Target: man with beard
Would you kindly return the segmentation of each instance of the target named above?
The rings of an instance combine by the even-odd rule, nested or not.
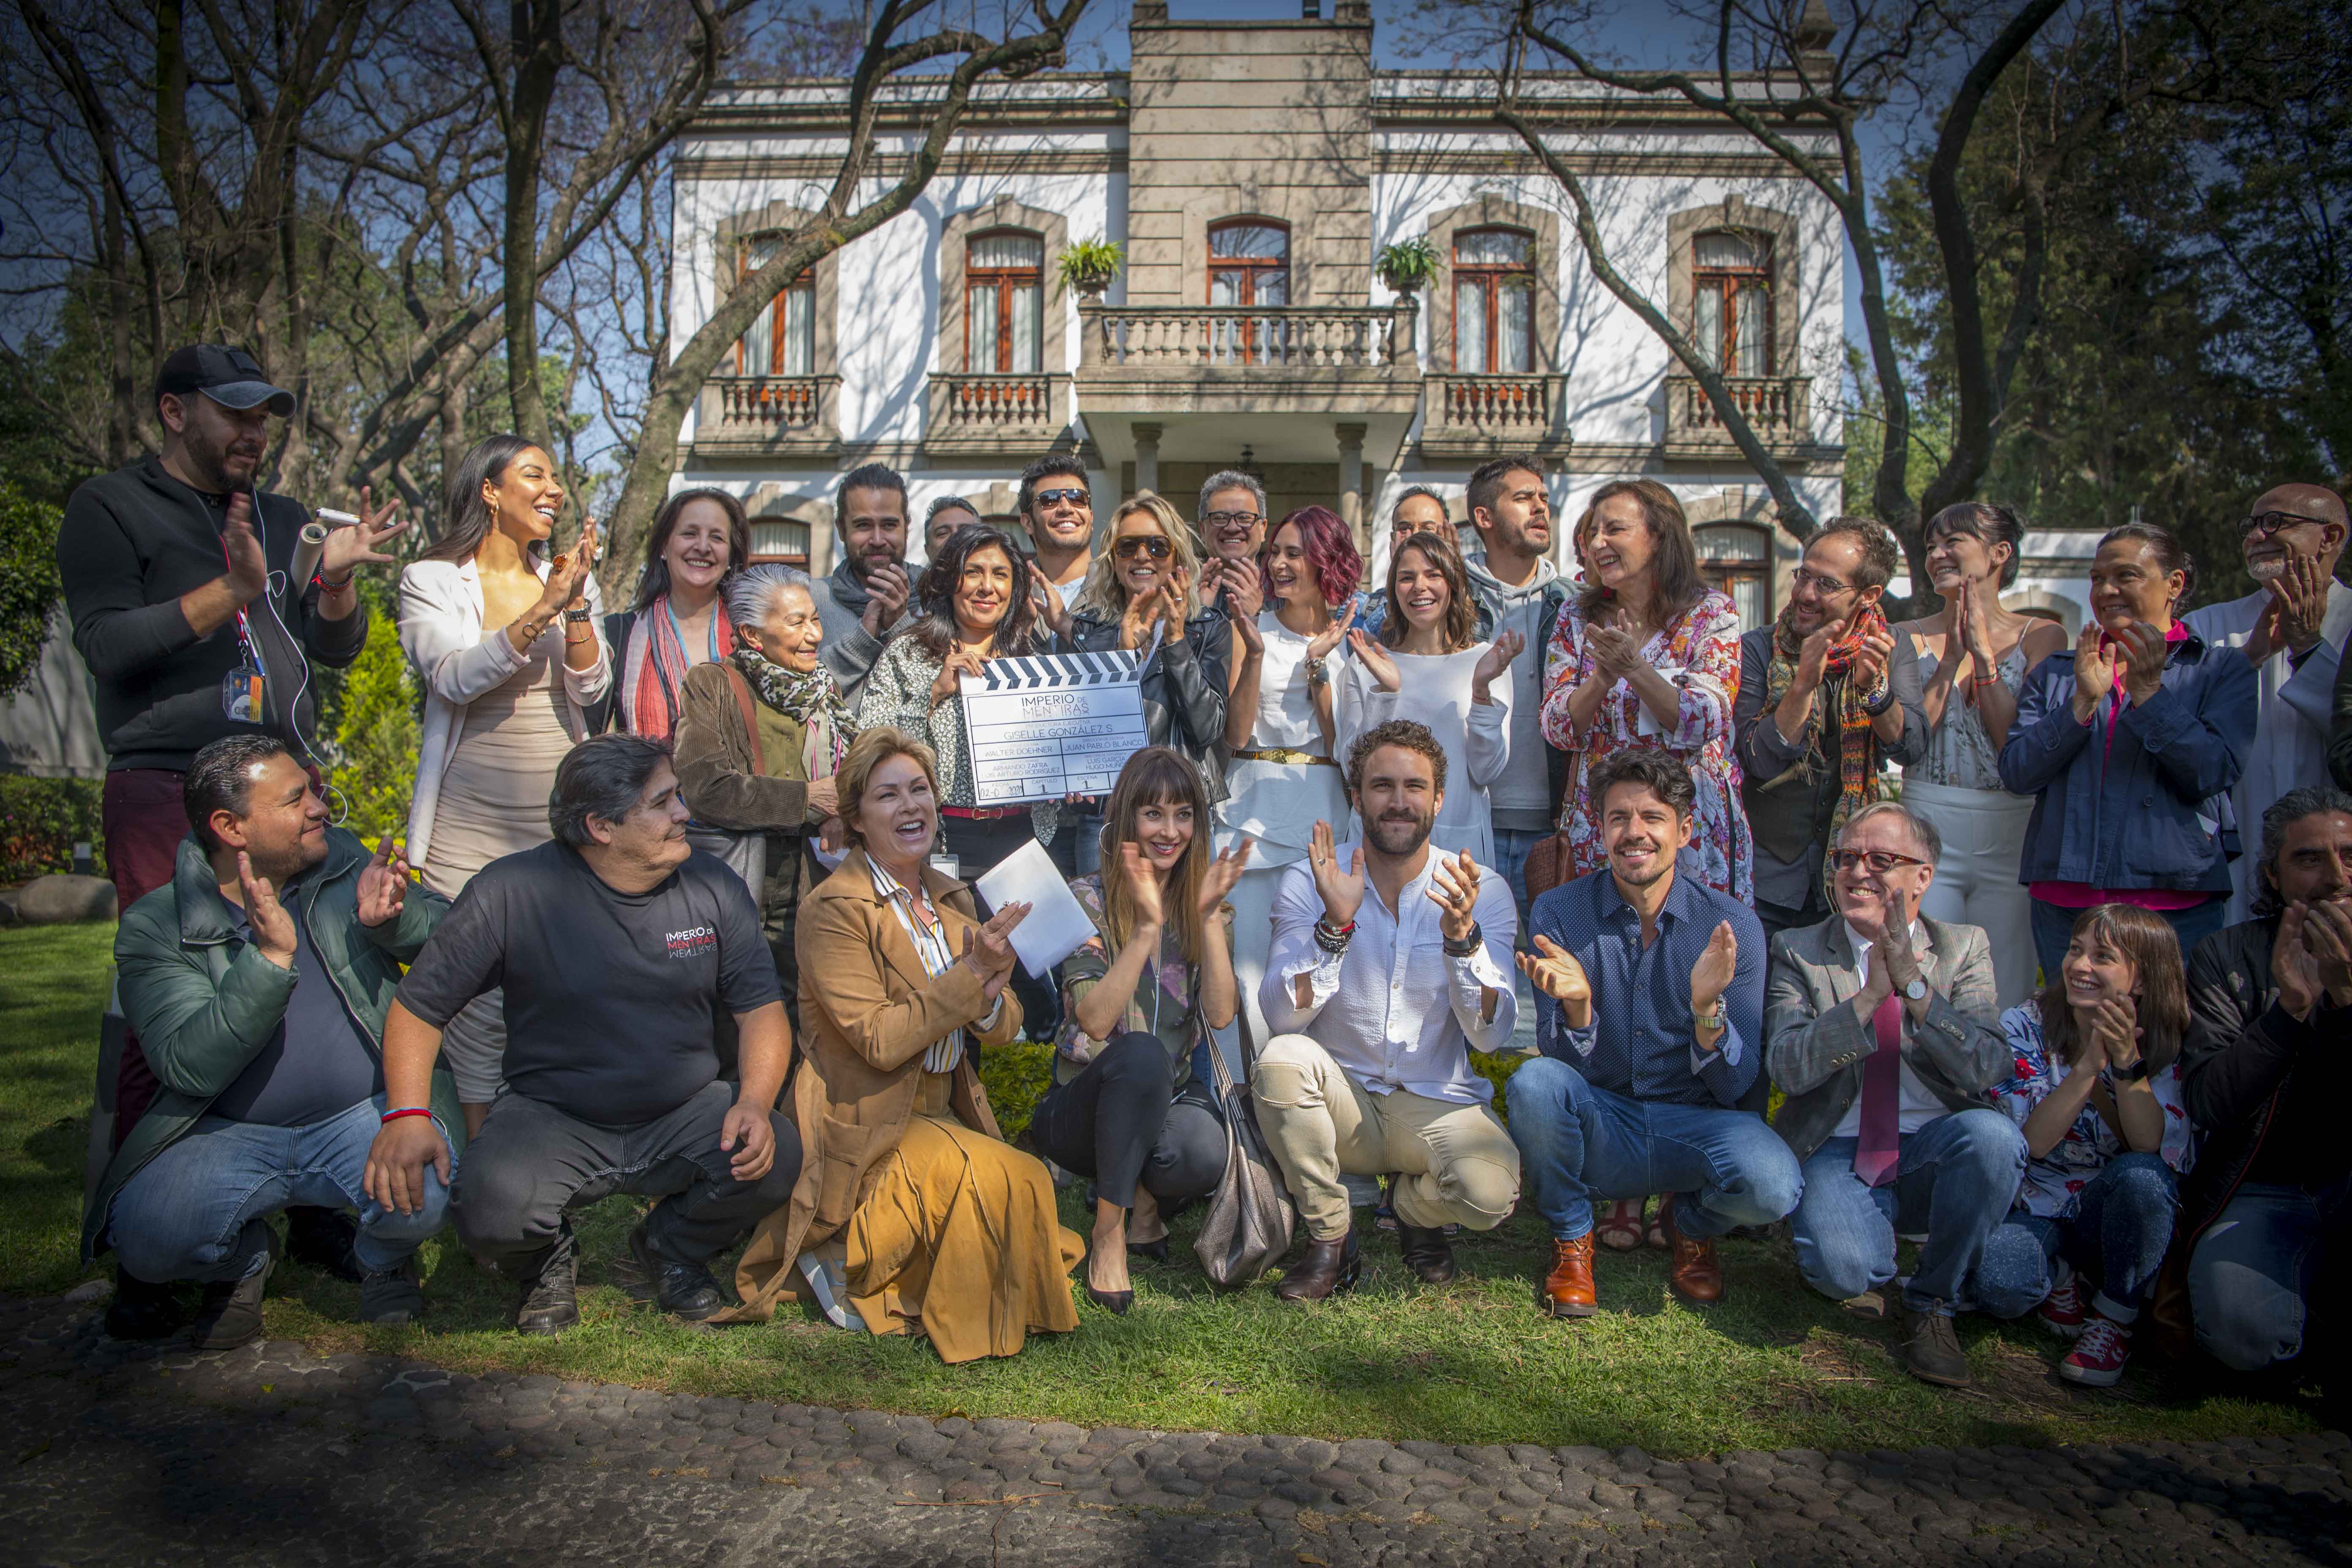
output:
[[[2240,524],[2245,563],[2257,590],[2234,601],[2200,607],[2180,617],[2189,632],[2211,645],[2238,648],[2259,673],[2260,693],[2254,742],[2230,799],[2235,826],[2249,837],[2263,809],[2293,790],[2326,782],[2330,728],[2344,644],[2352,630],[2352,590],[2334,579],[2352,524],[2341,496],[2318,485],[2289,482],[2263,492]],[[2263,892],[2260,863],[2252,855],[2241,855],[2232,868],[2233,890],[2224,917],[2232,923],[2249,921]]]
[[[1481,466],[1470,476],[1466,502],[1482,547],[1465,556],[1465,568],[1491,636],[1512,631],[1523,638],[1523,650],[1513,661],[1509,756],[1504,773],[1488,787],[1496,865],[1511,889],[1524,924],[1529,917],[1526,876],[1528,856],[1554,829],[1565,777],[1566,754],[1546,742],[1540,727],[1546,655],[1568,589],[1549,554],[1552,544],[1550,506],[1541,472],[1529,458],[1498,458]]]
[[[1742,800],[1755,840],[1755,910],[1768,935],[1829,918],[1827,857],[1842,826],[1856,810],[1878,798],[1885,763],[1911,764],[1925,754],[1928,740],[1921,677],[1912,644],[1892,635],[1877,605],[1902,561],[1890,531],[1870,519],[1840,517],[1815,532],[1792,579],[1789,603],[1776,624],[1748,631],[1740,639],[1741,671],[1734,712],[1735,753],[1743,772]]]
[[[1058,637],[1068,632],[1071,608],[1086,580],[1092,558],[1094,520],[1089,479],[1084,466],[1074,454],[1055,452],[1033,460],[1021,473],[1018,510],[1034,551],[1029,568],[1032,598],[1042,620]]]
[[[2261,898],[2255,917],[2200,942],[2187,965],[2191,1026],[2183,1059],[2183,1100],[2205,1141],[2183,1192],[2174,1258],[2184,1258],[2196,1342],[2233,1372],[2252,1373],[2287,1363],[2340,1404],[2347,1393],[2340,1310],[2352,1273],[2352,1151],[2336,1123],[2352,1086],[2352,795],[2323,784],[2291,791],[2261,817]],[[2155,1315],[2165,1332],[2168,1280],[2159,1283]]]
[[[1200,491],[1196,511],[1196,534],[1206,552],[1196,586],[1202,605],[1221,606],[1232,621],[1255,620],[1265,605],[1258,562],[1270,525],[1263,485],[1255,477],[1238,470],[1223,470],[1210,476]],[[1228,670],[1239,668],[1239,643],[1228,658]]]
[[[468,1147],[449,1196],[458,1237],[475,1256],[518,1284],[517,1331],[551,1336],[576,1323],[576,1252],[569,1213],[620,1191],[660,1197],[630,1235],[629,1250],[658,1307],[688,1321],[710,1319],[727,1304],[708,1266],[792,1194],[802,1159],[796,1130],[775,1108],[791,1055],[790,1032],[757,909],[742,880],[717,858],[691,849],[667,744],[645,737],[611,733],[583,742],[563,759],[549,805],[550,842],[494,860],[478,872],[400,985],[384,1024],[383,1079],[389,1106],[366,1161],[366,1191],[382,1206],[408,1215],[431,1189],[427,1168],[447,1183],[452,1152],[436,1125],[419,1114],[446,1023],[473,998],[501,984],[508,1033],[504,1089]],[[719,1079],[712,1022],[722,1006],[737,1022],[739,1085]]]
[[[317,667],[345,668],[362,649],[369,626],[354,583],[360,565],[391,563],[378,549],[409,526],[392,521],[397,503],[372,511],[370,491],[362,489],[360,525],[333,529],[309,581],[289,580],[307,514],[300,501],[257,489],[270,441],[269,419],[293,416],[295,395],[267,382],[260,365],[242,349],[203,343],[173,350],[160,367],[153,395],[163,436],[162,452],[79,486],[67,505],[55,548],[75,645],[90,670],[100,737],[110,756],[100,806],[103,848],[121,913],[171,880],[187,826],[182,794],[192,757],[209,742],[233,735],[273,735],[316,770]],[[349,1222],[307,1205],[289,1210],[290,1256],[353,1279]],[[159,1088],[136,1036],[124,1042],[114,1086],[115,1141],[121,1147]]]
[[[1671,1247],[1669,1286],[1681,1300],[1703,1307],[1721,1300],[1726,1286],[1712,1238],[1741,1225],[1769,1225],[1794,1208],[1801,1188],[1797,1159],[1759,1116],[1737,1108],[1762,1071],[1766,940],[1753,912],[1737,900],[1676,871],[1676,855],[1690,837],[1696,785],[1684,763],[1652,747],[1620,751],[1597,767],[1590,786],[1600,817],[1607,867],[1548,891],[1534,903],[1533,952],[1517,959],[1538,994],[1538,1058],[1523,1063],[1507,1085],[1510,1130],[1526,1166],[1528,1193],[1553,1236],[1553,1265],[1536,1292],[1539,1308],[1555,1317],[1592,1315],[1592,1202],[1664,1192],[1661,1220]]]
[[[845,702],[854,710],[865,681],[891,636],[912,620],[908,608],[917,568],[904,558],[908,534],[907,486],[901,475],[883,464],[867,464],[850,470],[838,486],[836,525],[842,558],[833,572],[814,583],[813,597],[824,630],[821,656],[833,675]]]
[[[1258,999],[1274,1037],[1257,1060],[1253,1090],[1261,1128],[1307,1226],[1307,1246],[1277,1289],[1285,1301],[1319,1300],[1353,1285],[1361,1266],[1344,1175],[1396,1174],[1391,1192],[1403,1261],[1426,1283],[1445,1283],[1456,1274],[1445,1225],[1488,1230],[1508,1215],[1518,1194],[1518,1152],[1491,1110],[1492,1085],[1471,1068],[1466,1052],[1504,1050],[1516,1026],[1517,1000],[1507,965],[1517,928],[1512,900],[1498,878],[1469,858],[1432,853],[1428,840],[1444,796],[1446,754],[1424,725],[1397,720],[1368,729],[1349,750],[1350,799],[1365,828],[1362,842],[1338,844],[1329,823],[1317,823],[1307,859],[1288,868],[1273,909],[1274,944]]]

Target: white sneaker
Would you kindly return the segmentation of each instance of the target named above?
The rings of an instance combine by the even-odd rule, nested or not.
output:
[[[814,1251],[804,1251],[799,1256],[798,1266],[824,1315],[838,1328],[863,1332],[866,1327],[861,1316],[849,1305],[845,1278],[839,1264],[824,1258]]]

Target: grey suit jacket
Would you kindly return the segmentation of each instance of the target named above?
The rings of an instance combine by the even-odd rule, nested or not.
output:
[[[1836,1128],[1861,1090],[1864,1060],[1877,1047],[1872,1028],[1847,1005],[1864,984],[1841,916],[1818,924],[1782,931],[1770,943],[1765,1019],[1768,1070],[1787,1096],[1775,1127],[1801,1161],[1819,1148]],[[1926,1017],[1915,1022],[1905,1013],[1902,1057],[1916,1075],[1954,1111],[1987,1104],[1981,1091],[2011,1076],[2012,1058],[2000,1027],[1990,943],[1979,928],[1918,918],[1928,946],[1920,968],[1931,993]]]

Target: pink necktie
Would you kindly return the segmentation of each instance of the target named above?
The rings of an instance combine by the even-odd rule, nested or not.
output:
[[[1853,1166],[1858,1175],[1872,1188],[1894,1179],[1899,1161],[1898,1095],[1902,1003],[1891,994],[1874,1012],[1872,1022],[1878,1045],[1865,1062],[1861,1093],[1860,1129]]]

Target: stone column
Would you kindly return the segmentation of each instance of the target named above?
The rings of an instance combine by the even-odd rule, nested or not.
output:
[[[1361,423],[1339,423],[1333,426],[1339,447],[1339,484],[1341,519],[1347,523],[1360,552],[1366,548],[1368,536],[1364,521],[1363,471],[1363,447],[1368,426]]]
[[[1160,423],[1139,422],[1130,426],[1135,447],[1136,485],[1139,490],[1159,491],[1159,447],[1163,427]]]

